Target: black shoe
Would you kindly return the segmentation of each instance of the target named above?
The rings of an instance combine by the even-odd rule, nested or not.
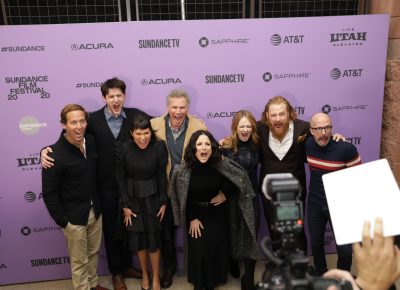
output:
[[[230,273],[233,278],[238,279],[240,276],[240,270],[239,265],[237,260],[235,260],[231,259],[230,262]]]
[[[164,269],[162,277],[160,279],[160,284],[162,288],[166,289],[168,288],[172,285],[173,281],[173,276],[175,272],[175,270],[169,267],[168,267]]]
[[[253,290],[255,289],[254,284],[253,282],[249,281],[249,279],[246,279],[245,276],[242,276],[241,281],[241,290]]]

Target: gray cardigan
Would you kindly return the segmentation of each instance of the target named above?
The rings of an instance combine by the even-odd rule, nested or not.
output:
[[[216,169],[220,173],[236,186],[238,190],[237,195],[227,201],[228,204],[230,235],[231,255],[235,258],[243,258],[260,259],[256,237],[255,218],[252,200],[255,195],[250,179],[244,169],[237,163],[227,158],[223,158],[221,161],[214,165]],[[171,180],[170,193],[175,225],[183,225],[185,234],[187,233],[186,224],[186,207],[191,171],[189,167],[188,169],[183,161],[175,170]],[[185,254],[186,252],[186,239],[184,240]]]

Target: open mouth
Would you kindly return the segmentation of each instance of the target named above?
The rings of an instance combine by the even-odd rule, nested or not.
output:
[[[200,155],[202,158],[206,158],[208,155],[208,153],[207,152],[204,152],[200,153]]]

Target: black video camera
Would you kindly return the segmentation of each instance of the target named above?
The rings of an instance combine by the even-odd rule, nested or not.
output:
[[[271,230],[280,235],[279,244],[275,251],[271,250],[272,242],[269,237],[265,237],[262,241],[261,248],[267,259],[266,268],[262,277],[262,281],[257,284],[255,289],[290,290],[324,290],[331,286],[335,286],[339,290],[352,290],[351,282],[345,281],[339,281],[332,279],[327,279],[311,276],[312,268],[308,265],[309,259],[305,254],[297,245],[298,236],[303,230],[303,206],[300,198],[301,194],[301,186],[298,180],[288,173],[282,174],[269,174],[264,178],[262,189],[266,198],[270,200],[273,205],[273,220],[270,226]]]

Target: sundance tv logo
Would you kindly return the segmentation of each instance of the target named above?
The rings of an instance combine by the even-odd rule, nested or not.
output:
[[[42,267],[59,265],[66,264],[70,264],[70,258],[67,256],[63,257],[50,257],[46,258],[32,259],[31,262],[31,267]]]
[[[279,34],[273,34],[270,38],[271,44],[274,46],[278,46],[281,44],[302,44],[304,39],[304,35],[286,35],[282,36]]]
[[[362,111],[367,110],[368,105],[364,104],[358,105],[344,105],[334,106],[327,104],[326,104],[322,107],[321,111],[327,114],[328,114],[331,112],[351,111]]]
[[[245,75],[246,74],[224,74],[222,75],[206,75],[205,78],[205,84],[216,84],[237,83],[244,83]]]
[[[347,137],[346,140],[347,141],[350,143],[352,143],[354,145],[360,145],[361,143],[362,137]]]
[[[151,48],[149,49],[158,48],[179,48],[180,46],[180,39],[178,38],[165,38],[163,39],[144,39],[138,40],[138,48],[141,49],[146,49]]]
[[[143,79],[141,80],[141,84],[142,86],[159,85],[178,84],[180,84],[182,83],[180,79],[181,78],[170,77],[166,77],[168,78],[163,78],[147,79]]]
[[[330,75],[332,79],[337,80],[341,78],[357,78],[362,76],[363,69],[347,69],[341,70],[338,68],[334,68],[330,71]]]
[[[346,28],[341,31],[342,32],[334,33],[330,34],[330,42],[334,47],[353,46],[360,46],[364,44],[367,40],[367,32],[361,32],[357,31],[353,28]]]
[[[199,39],[199,45],[204,48],[205,48],[212,45],[214,46],[217,45],[244,45],[249,43],[250,39],[248,38],[230,38],[210,39],[204,36]]]
[[[71,48],[73,51],[88,50],[96,50],[113,49],[114,47],[112,43],[82,43],[80,44],[71,44]]]
[[[311,73],[306,72],[302,72],[298,73],[299,72],[289,73],[277,73],[273,74],[270,72],[266,72],[262,75],[262,80],[263,78],[264,82],[269,82],[273,80],[287,80],[304,79],[308,79],[311,77]]]

